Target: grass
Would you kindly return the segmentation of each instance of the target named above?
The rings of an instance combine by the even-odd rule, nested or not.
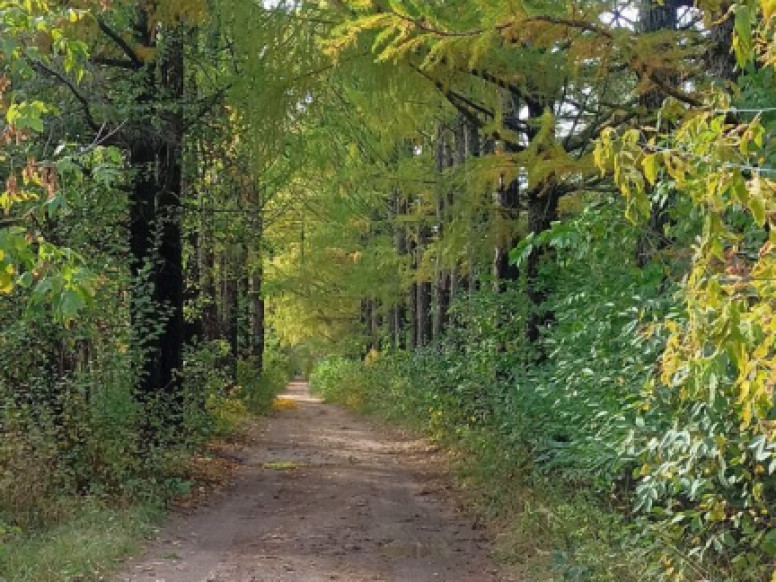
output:
[[[156,504],[141,505],[125,509],[112,509],[92,500],[83,500],[72,509],[72,515],[65,522],[33,534],[19,533],[0,538],[0,582],[86,582],[104,580],[106,575],[116,569],[121,561],[139,550],[141,540],[151,534],[162,513],[160,505]]]

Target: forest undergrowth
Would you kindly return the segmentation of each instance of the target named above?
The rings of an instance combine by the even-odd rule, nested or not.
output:
[[[678,506],[669,511],[645,512],[639,482],[656,451],[655,431],[675,425],[676,411],[670,406],[651,408],[645,387],[659,366],[668,336],[662,320],[682,321],[679,287],[663,263],[644,268],[634,260],[640,230],[622,216],[622,207],[594,204],[549,232],[554,257],[543,266],[543,277],[552,284],[544,307],[553,312],[553,322],[538,344],[527,342],[521,332],[530,313],[520,283],[507,290],[484,289],[453,304],[447,335],[422,349],[371,351],[363,358],[332,357],[319,361],[311,374],[311,387],[324,397],[420,431],[451,450],[457,460],[461,483],[475,509],[498,530],[498,556],[534,580],[696,580],[761,581],[771,576],[770,546],[757,543],[741,559],[744,540],[720,546],[706,536],[699,518],[685,517]]]
[[[206,466],[221,461],[212,445],[241,437],[245,425],[254,423],[256,417],[270,412],[275,396],[284,388],[292,373],[287,355],[270,350],[267,354],[268,371],[260,375],[249,360],[238,361],[237,385],[230,381],[228,370],[220,363],[229,348],[217,343],[189,351],[183,383],[187,399],[204,401],[204,406],[184,407],[181,422],[153,444],[144,443],[132,435],[143,433],[140,412],[128,403],[131,384],[119,383],[102,387],[102,399],[92,398],[87,402],[75,395],[63,403],[65,421],[45,422],[20,410],[13,414],[17,429],[14,438],[4,438],[0,463],[3,470],[0,484],[0,579],[4,582],[46,582],[102,580],[127,557],[138,550],[143,539],[153,534],[168,508],[179,503],[191,504],[193,492],[202,495],[230,474],[218,465],[215,478]],[[81,438],[75,439],[67,430],[77,431]]]

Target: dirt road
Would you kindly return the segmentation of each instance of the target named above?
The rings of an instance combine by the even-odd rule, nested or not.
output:
[[[116,582],[247,582],[390,581],[413,582],[434,581],[471,582],[504,580],[487,556],[487,543],[481,532],[455,510],[425,443],[375,429],[364,419],[311,397],[305,382],[293,382],[283,396],[296,402],[294,409],[280,411],[264,423],[260,437],[237,453],[242,464],[233,485],[215,496],[208,505],[175,517],[143,557],[131,562]]]

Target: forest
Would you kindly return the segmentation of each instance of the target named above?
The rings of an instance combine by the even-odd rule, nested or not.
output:
[[[113,545],[91,551],[113,557],[167,501],[189,488],[184,459],[246,414],[262,413],[293,374],[303,374],[323,397],[425,434],[460,458],[460,478],[480,513],[503,530],[503,560],[520,560],[536,580],[776,581],[776,206],[776,0],[0,0],[0,580],[97,580],[91,556],[65,568],[55,560],[89,551],[82,539],[113,538]],[[53,552],[47,575],[22,570]]]

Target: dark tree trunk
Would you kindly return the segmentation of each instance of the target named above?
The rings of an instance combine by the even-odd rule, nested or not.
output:
[[[406,349],[407,345],[406,326],[406,305],[402,302],[390,310],[389,315],[389,330],[392,349]]]
[[[526,285],[526,291],[530,302],[531,310],[526,323],[526,338],[533,343],[537,342],[540,337],[542,328],[552,321],[554,315],[544,308],[544,304],[547,298],[548,290],[542,283],[540,279],[540,267],[542,258],[549,250],[537,245],[529,255],[525,265]],[[530,232],[538,234],[548,229],[557,218],[558,203],[560,199],[559,191],[552,182],[547,182],[527,193],[528,206],[527,211]]]
[[[199,282],[201,281],[201,275],[200,271],[201,265],[199,258],[201,251],[201,237],[199,231],[191,231],[188,236],[188,243],[190,251],[190,257],[188,261],[185,276],[186,285],[184,297],[184,302],[188,305],[195,305],[201,300],[201,290]],[[202,315],[199,313],[191,319],[185,322],[185,339],[186,343],[192,343],[198,338],[202,337],[204,329]]]
[[[456,124],[453,137],[452,159],[450,160],[451,166],[457,168],[459,172],[466,161],[466,119],[461,115]],[[450,303],[467,287],[466,278],[461,276],[461,266],[459,261],[457,261],[450,273]],[[447,199],[448,208],[452,208],[456,202],[454,191],[451,189]]]
[[[220,338],[218,308],[218,300],[215,270],[216,262],[209,233],[204,226],[205,217],[203,216],[200,238],[202,239],[200,250],[200,278],[202,309],[202,324],[204,337],[208,342]]]
[[[407,313],[406,300],[399,299],[389,314],[389,323],[391,342],[391,347],[395,349],[405,349],[407,346],[407,322],[406,324]],[[406,200],[398,191],[394,196],[393,204],[394,224],[394,241],[396,253],[400,257],[405,257],[408,253],[407,228],[397,219],[406,214]]]
[[[133,299],[131,316],[136,340],[143,346],[143,361],[137,395],[142,403],[158,402],[160,406],[152,412],[156,422],[162,422],[166,426],[173,426],[181,422],[182,398],[177,372],[182,366],[182,354],[185,338],[185,326],[183,314],[184,286],[182,252],[181,205],[183,135],[183,119],[178,107],[184,92],[184,68],[182,40],[179,30],[171,30],[161,48],[159,92],[170,101],[160,119],[164,127],[163,134],[155,137],[150,129],[157,125],[152,118],[146,119],[132,134],[129,141],[129,158],[135,173],[130,205],[130,247],[133,258],[132,273],[141,283]],[[144,77],[145,85],[138,101],[146,104],[158,96],[153,72],[149,68]],[[145,11],[140,11],[136,29],[143,42],[149,45]],[[150,424],[147,430],[155,431]]]
[[[237,377],[238,341],[239,308],[238,287],[239,280],[236,272],[237,268],[237,262],[234,256],[234,249],[230,249],[223,255],[222,272],[221,311],[221,320],[220,327],[224,337],[229,344],[230,350],[227,365],[231,379],[235,382]]]
[[[365,359],[366,357],[373,348],[373,339],[371,335],[372,309],[372,301],[368,299],[362,299],[360,309],[360,323],[366,340],[363,347],[362,354],[362,359]]]
[[[265,303],[262,295],[263,269],[259,260],[259,264],[255,269],[251,278],[250,298],[251,306],[251,348],[250,352],[257,372],[260,373],[264,371],[265,329]]]
[[[451,166],[451,153],[449,144],[443,128],[440,122],[437,127],[435,149],[435,166],[438,184],[436,195],[436,216],[437,236],[440,241],[444,236],[448,211],[450,205],[449,194],[444,178],[444,171]],[[451,292],[451,271],[445,267],[441,251],[436,253],[434,296],[435,306],[432,325],[432,336],[435,342],[442,336],[447,323]]]
[[[167,139],[163,140],[161,151],[160,194],[157,204],[159,216],[162,222],[160,248],[159,303],[168,307],[169,315],[161,339],[160,361],[161,375],[161,386],[167,387],[168,394],[175,403],[177,413],[182,401],[179,381],[175,378],[176,372],[182,368],[182,357],[185,340],[183,251],[182,246],[182,182],[184,129],[180,105],[184,95],[184,60],[182,30],[171,30],[164,47],[162,66],[162,90],[169,95],[172,106],[167,114],[169,131]]]
[[[492,271],[496,291],[503,292],[506,288],[505,283],[517,281],[519,277],[519,271],[517,267],[509,262],[509,254],[518,242],[517,236],[513,233],[520,216],[520,195],[519,182],[517,178],[507,180],[502,176],[496,196],[497,223],[501,224],[500,233],[500,239],[494,251]],[[511,93],[506,93],[503,97],[505,101],[505,126],[513,131],[519,131],[518,121],[521,109],[519,99]]]
[[[639,267],[644,267],[651,259],[656,252],[666,247],[670,241],[665,234],[665,228],[669,224],[668,199],[661,202],[653,201],[650,212],[650,217],[643,234],[639,237],[636,250],[636,260]],[[639,15],[639,28],[642,33],[647,34],[658,32],[664,30],[675,30],[677,25],[677,8],[672,1],[660,3],[655,0],[642,0]],[[654,119],[667,95],[658,89],[654,88],[639,97],[639,104],[642,110],[643,125],[650,126],[654,124]],[[661,82],[670,86],[676,84],[676,78],[667,76],[659,71],[653,73],[658,76]]]
[[[414,350],[419,347],[418,336],[418,314],[417,303],[419,283],[413,282],[410,286],[408,297],[409,322],[408,347],[410,350]]]
[[[515,236],[508,236],[495,248],[493,268],[494,283],[498,292],[504,291],[507,286],[503,283],[517,281],[519,277],[519,269],[509,261],[510,250],[517,245],[518,241]],[[512,231],[512,224],[518,222],[520,211],[519,185],[517,180],[513,180],[508,184],[500,187],[497,193],[497,209],[500,214],[499,220],[507,223],[507,230]]]
[[[417,332],[417,347],[422,347],[428,345],[432,337],[432,316],[431,312],[432,298],[432,283],[424,281],[417,284],[417,323],[418,327]]]
[[[247,263],[243,262],[238,270],[238,295],[237,310],[238,316],[237,320],[238,338],[238,359],[250,356],[251,348],[251,330],[250,326],[251,308],[250,296],[251,294],[251,274],[250,269]]]
[[[379,351],[381,349],[380,334],[380,330],[383,318],[380,312],[380,303],[373,299],[371,309],[371,316],[369,324],[370,326],[370,336],[372,349]]]
[[[553,314],[544,307],[549,292],[546,285],[540,278],[540,268],[542,260],[550,251],[542,245],[534,245],[525,263],[525,287],[530,309],[526,322],[525,335],[528,341],[540,348],[539,359],[546,357],[538,341],[541,336],[541,331],[553,318]],[[528,231],[536,236],[549,229],[551,225],[557,218],[558,204],[562,193],[552,178],[550,178],[530,189],[526,194]],[[536,101],[532,100],[527,103],[530,127],[528,138],[532,141],[538,136],[538,122],[546,108],[550,107],[552,101]],[[541,147],[537,153],[541,154]]]
[[[736,79],[736,69],[737,65],[734,53],[730,49],[732,43],[735,23],[734,16],[728,12],[732,4],[731,0],[723,0],[717,13],[713,15],[713,20],[708,39],[708,49],[704,58],[707,72],[722,85],[726,85]]]
[[[467,119],[464,130],[465,150],[465,154],[467,158],[475,158],[481,156],[481,141],[478,127]],[[470,296],[479,289],[479,279],[477,271],[477,258],[475,254],[474,243],[469,240],[467,251],[467,259],[468,265],[465,283]],[[471,216],[469,219],[471,223],[469,229],[472,234],[476,232],[478,225],[474,224],[477,220],[476,216]]]
[[[428,345],[432,337],[432,329],[433,325],[431,309],[432,305],[432,285],[431,281],[419,280],[416,286],[417,297],[416,300],[416,320],[417,324],[416,335],[416,347],[420,348]],[[425,223],[425,217],[421,217],[421,223],[417,230],[416,265],[420,266],[423,255],[426,251],[430,238],[430,229]]]
[[[416,240],[408,237],[408,251],[411,257],[411,268],[413,280],[410,286],[408,299],[409,319],[409,326],[408,345],[411,350],[417,349],[421,345],[418,336],[419,325],[418,312],[418,304],[419,284],[416,279],[418,267],[418,246]]]

